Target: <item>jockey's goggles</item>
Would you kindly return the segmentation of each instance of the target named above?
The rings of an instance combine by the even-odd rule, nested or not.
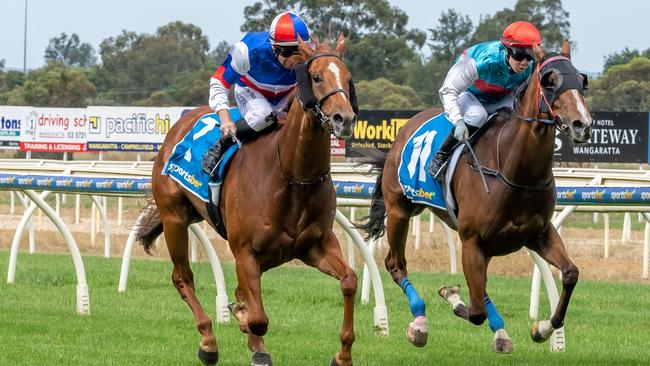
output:
[[[519,62],[526,60],[530,62],[531,61],[533,60],[533,56],[530,51],[533,51],[526,48],[513,48],[509,47],[508,50],[509,56],[513,58],[515,60]]]
[[[273,46],[273,52],[276,57],[281,56],[285,58],[287,58],[298,52],[298,50],[297,46]]]

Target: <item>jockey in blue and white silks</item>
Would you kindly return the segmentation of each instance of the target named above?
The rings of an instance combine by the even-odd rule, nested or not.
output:
[[[529,22],[519,21],[511,24],[504,31],[501,40],[481,43],[468,48],[456,61],[449,71],[439,93],[447,118],[454,124],[454,128],[432,160],[427,169],[434,177],[439,177],[443,167],[453,147],[460,141],[466,140],[469,136],[468,125],[478,129],[487,121],[488,115],[503,107],[512,108],[515,92],[532,74],[534,60],[532,50],[533,44],[541,43],[541,35],[535,26]]]
[[[222,155],[234,142],[233,135],[243,142],[259,135],[276,120],[273,113],[284,109],[296,84],[295,74],[288,60],[297,51],[298,37],[305,41],[309,41],[310,33],[305,21],[293,12],[284,12],[275,17],[268,32],[252,32],[245,35],[242,40],[233,45],[227,57],[211,77],[209,105],[219,116],[221,122],[220,129],[224,135],[206,153],[202,162],[203,171],[211,175]],[[231,87],[234,87],[234,97],[242,117],[241,119],[233,123],[228,112],[228,94]]]

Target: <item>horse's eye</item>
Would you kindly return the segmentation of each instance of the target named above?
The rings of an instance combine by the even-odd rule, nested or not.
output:
[[[312,77],[313,81],[318,83],[319,81],[320,83],[321,79],[320,75],[316,73]]]

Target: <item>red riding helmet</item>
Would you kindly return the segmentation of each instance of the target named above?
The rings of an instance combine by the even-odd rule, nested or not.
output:
[[[269,33],[271,44],[275,46],[296,46],[298,43],[298,36],[304,41],[309,41],[310,34],[309,29],[304,20],[296,14],[292,12],[285,12],[276,16],[272,22],[270,28]]]
[[[501,40],[506,47],[513,48],[532,48],[534,44],[540,45],[541,41],[541,36],[539,30],[531,23],[524,21],[518,21],[509,25],[504,31]]]

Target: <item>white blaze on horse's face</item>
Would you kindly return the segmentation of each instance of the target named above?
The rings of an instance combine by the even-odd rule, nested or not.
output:
[[[582,121],[587,121],[589,127],[590,126],[591,126],[592,119],[590,114],[588,111],[583,99],[580,98],[580,93],[576,90],[575,89],[571,90],[572,93],[574,98],[578,101],[576,104],[578,112],[580,115]]]
[[[341,73],[339,68],[336,64],[335,62],[330,62],[328,68],[335,76],[336,84],[336,88],[343,89],[343,85],[341,79]],[[346,97],[345,95],[346,99],[347,101],[347,95]]]

